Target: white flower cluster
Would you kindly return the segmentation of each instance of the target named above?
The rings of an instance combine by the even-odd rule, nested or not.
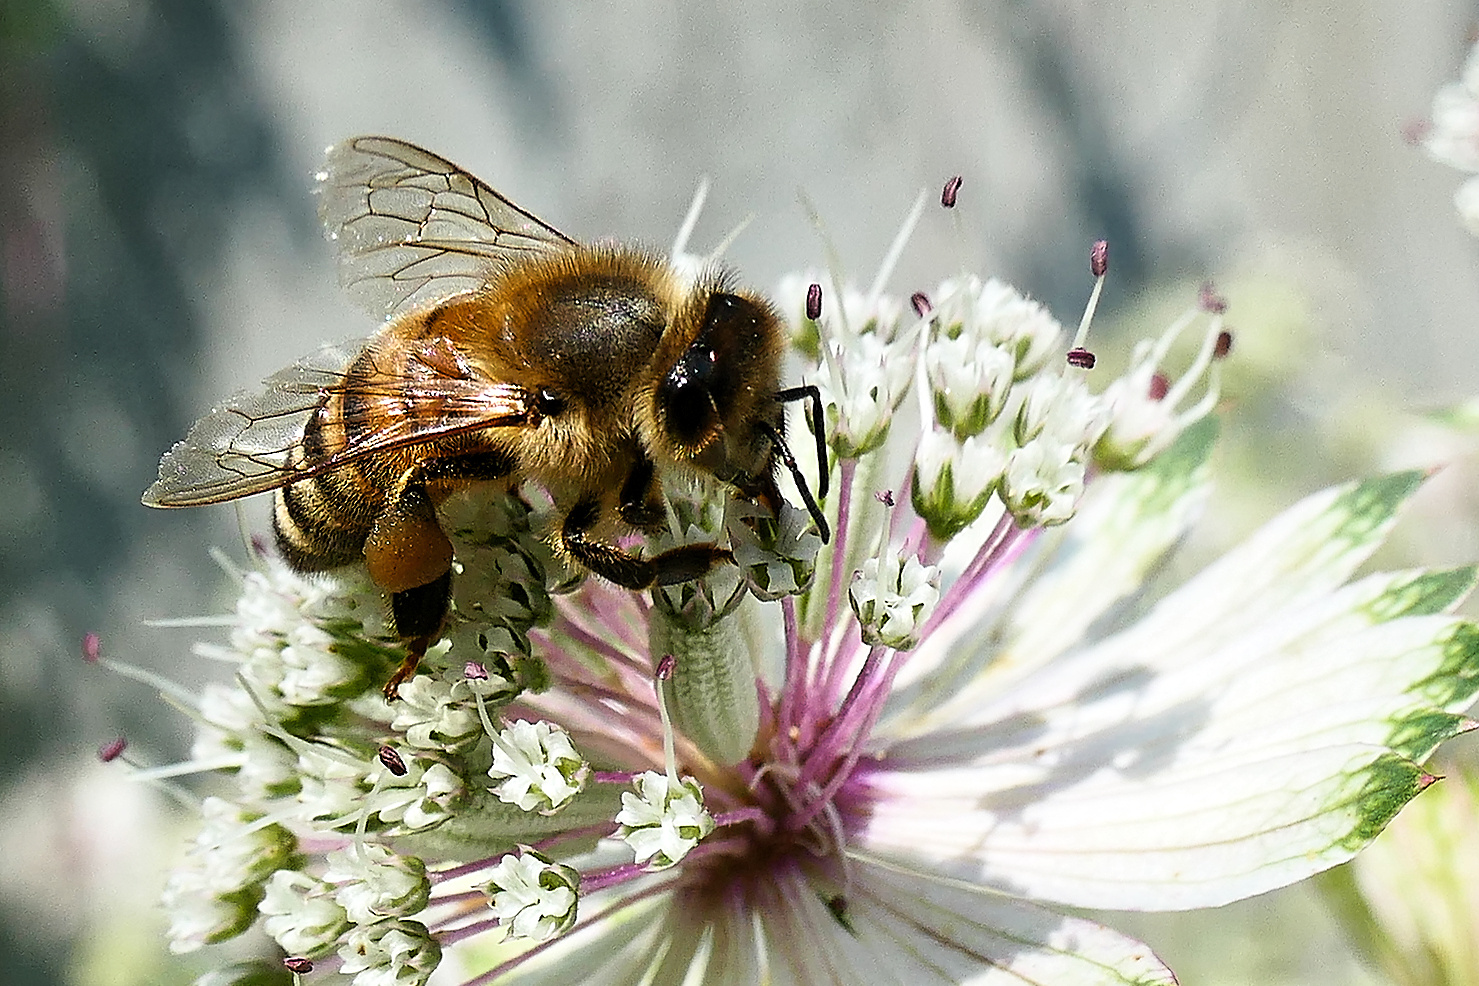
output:
[[[499,732],[493,747],[493,761],[487,772],[489,777],[496,782],[492,790],[499,800],[523,810],[552,814],[562,809],[582,790],[589,772],[588,764],[576,753],[567,731],[547,721],[532,722],[519,720]]]
[[[171,918],[169,933],[171,951],[178,953],[193,951],[206,944],[224,941],[242,932],[254,921],[264,882],[279,868],[292,866],[296,860],[296,840],[282,826],[264,823],[260,815],[219,798],[208,797],[201,806],[202,823],[182,866],[172,871],[164,893],[164,904]]]
[[[1101,402],[1089,392],[1080,373],[1066,369],[1043,372],[1051,355],[1060,351],[1064,333],[1058,322],[1042,307],[1000,281],[969,277],[945,282],[937,289],[935,306],[926,311],[927,329],[921,356],[933,423],[921,439],[911,495],[914,506],[936,539],[947,540],[977,518],[994,492],[1022,527],[1057,525],[1071,517],[1083,490],[1086,459],[1106,424]]]
[[[733,559],[698,578],[658,588],[634,611],[631,593],[587,585],[578,606],[556,603],[583,580],[554,556],[544,532],[557,521],[549,491],[526,486],[505,496],[469,489],[440,504],[440,522],[454,543],[453,610],[446,634],[387,706],[378,689],[403,656],[369,583],[303,577],[272,561],[246,576],[229,644],[201,652],[236,664],[239,688],[208,687],[198,701],[197,768],[233,771],[241,805],[214,801],[201,839],[218,871],[184,867],[170,884],[176,948],[227,939],[256,920],[291,955],[308,961],[336,954],[357,986],[420,986],[440,962],[436,894],[424,857],[457,860],[456,872],[476,880],[505,936],[543,942],[573,927],[580,895],[677,867],[709,837],[745,822],[827,853],[845,834],[832,798],[846,780],[894,670],[952,610],[942,595],[941,547],[999,501],[998,535],[985,560],[957,579],[968,584],[1011,553],[1014,533],[1069,520],[1093,467],[1134,470],[1165,448],[1216,399],[1213,331],[1184,379],[1172,387],[1159,371],[1184,323],[1138,354],[1133,372],[1097,395],[1086,386],[1086,353],[1064,355],[1064,329],[1043,307],[1002,282],[964,276],[907,300],[796,279],[781,294],[817,396],[800,387],[783,395],[824,439],[832,461],[801,440],[782,450],[777,510],[691,476],[662,476],[668,530],[638,549],[649,554],[688,544],[722,544]],[[872,503],[846,504],[881,473],[895,448],[907,448],[911,533],[867,532]],[[606,863],[618,848],[630,861],[592,872],[571,866],[566,837]],[[800,635],[823,631],[828,638],[809,693]],[[788,681],[779,686],[765,652],[784,635]],[[849,667],[867,682],[836,719]],[[799,762],[800,747],[755,768],[789,743],[813,743],[814,765]],[[710,814],[703,788],[715,778],[725,812]],[[625,769],[593,771],[576,740],[609,762]],[[747,834],[698,854],[748,851]],[[795,811],[793,828],[779,828],[766,812]],[[856,633],[834,633],[850,609]],[[775,732],[779,720],[808,724]]]
[[[1434,159],[1473,176],[1464,182],[1455,194],[1455,206],[1468,231],[1479,236],[1479,44],[1476,44],[1468,56],[1459,81],[1443,86],[1434,96],[1430,123],[1423,140],[1423,146]]]
[[[838,456],[854,458],[884,446],[893,416],[906,395],[913,377],[915,338],[902,330],[905,323],[905,306],[895,298],[881,294],[865,295],[849,287],[842,290],[841,297],[828,299],[815,319],[802,315],[795,333],[803,351],[815,346],[821,361],[816,380],[826,412],[828,441]],[[807,293],[806,280],[791,278],[780,287],[785,311],[805,312],[794,296]]]
[[[228,646],[197,644],[198,655],[240,664],[240,672],[258,690],[257,699],[278,715],[291,715],[294,709],[333,704],[368,688],[370,671],[360,653],[370,642],[384,637],[383,605],[361,580],[304,579],[281,565],[269,562],[260,570],[239,573],[242,585]]]
[[[833,451],[840,459],[855,458],[883,446],[892,417],[917,373],[923,426],[915,450],[910,502],[937,541],[946,541],[979,518],[995,494],[1020,527],[1058,526],[1074,515],[1091,465],[1104,469],[1137,469],[1211,409],[1217,397],[1216,361],[1226,350],[1219,318],[1205,332],[1200,353],[1176,385],[1163,389],[1161,370],[1175,340],[1194,320],[1195,310],[1157,339],[1138,348],[1133,370],[1098,394],[1089,390],[1085,372],[1063,362],[1064,330],[1046,309],[1003,282],[970,276],[942,282],[932,295],[914,295],[915,319],[904,319],[905,306],[887,296],[867,297],[845,290],[842,303],[798,324],[802,341],[815,334],[820,360],[819,376]],[[785,308],[796,309],[801,282],[793,278],[781,287],[791,295]]]
[[[483,887],[505,937],[526,939],[536,942],[547,940],[571,927],[577,918],[577,894],[580,882],[579,873],[572,867],[558,863],[526,846],[520,846],[518,852],[505,855],[492,870],[491,878]]]

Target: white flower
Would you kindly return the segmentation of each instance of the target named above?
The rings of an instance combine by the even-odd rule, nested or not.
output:
[[[1423,145],[1431,157],[1458,170],[1471,173],[1479,172],[1479,44],[1470,51],[1460,82],[1446,85],[1438,90],[1434,97],[1430,123],[1424,136]],[[1455,204],[1469,232],[1479,235],[1479,183],[1470,178],[1455,194]]]
[[[1001,349],[1011,360],[1013,378],[1020,380],[1036,374],[1061,344],[1062,329],[1060,323],[1040,304],[1022,295],[1010,285],[995,279],[983,281],[974,276],[944,281],[934,293],[930,315],[938,336],[945,338],[961,337],[991,344]]]
[[[391,729],[405,733],[407,744],[422,749],[462,750],[482,737],[483,729],[471,687],[464,679],[453,682],[429,675],[419,674],[400,687]]]
[[[890,552],[882,559],[868,559],[854,575],[849,591],[850,604],[859,622],[864,642],[902,650],[914,647],[939,598],[940,573],[936,567],[924,565],[912,554],[902,558]]]
[[[264,822],[260,814],[212,796],[201,804],[202,823],[183,865],[172,873],[164,894],[164,904],[171,917],[170,939],[172,952],[182,953],[235,936],[251,924],[266,881],[277,868],[291,864],[296,842],[281,826]]]
[[[423,986],[441,961],[441,946],[421,923],[404,920],[388,920],[374,925],[354,927],[337,953],[342,961],[340,973],[353,976],[353,986]]]
[[[297,871],[284,869],[276,872],[267,883],[265,896],[257,908],[264,917],[263,928],[288,955],[317,958],[332,952],[340,936],[350,925],[345,910],[333,898],[330,888],[322,882]]]
[[[879,448],[887,438],[892,417],[907,392],[913,376],[916,333],[904,330],[904,306],[898,299],[882,294],[867,296],[851,288],[845,288],[841,298],[824,299],[821,316],[813,324],[818,336],[817,345],[823,357],[815,382],[821,394],[827,420],[829,441],[840,456],[854,456]]]
[[[335,692],[352,685],[362,677],[362,670],[357,663],[336,653],[333,636],[316,625],[304,624],[290,629],[280,654],[283,668],[279,688],[286,703],[303,706],[325,704],[334,701]]]
[[[1085,469],[1074,447],[1056,443],[1044,436],[1028,443],[1011,454],[1001,483],[1001,494],[1008,510],[1021,526],[1028,527],[1047,527],[1062,524],[1072,517],[1085,488]]]
[[[736,567],[743,573],[745,582],[755,597],[764,601],[772,601],[800,592],[810,585],[822,542],[808,513],[787,503],[781,504],[778,516],[773,517],[760,506],[738,498],[730,498],[727,502],[725,530],[728,534]]]
[[[942,541],[954,536],[978,518],[999,486],[1009,460],[1009,453],[1001,436],[993,432],[960,440],[948,431],[933,429],[920,436],[915,454],[915,469],[911,495],[913,509],[925,522],[932,536]]]
[[[714,830],[714,820],[704,806],[702,791],[697,781],[690,776],[674,783],[668,776],[656,771],[646,771],[635,779],[636,791],[622,794],[622,810],[614,818],[620,827],[615,835],[632,847],[636,861],[653,870],[666,869],[677,864]]]
[[[541,942],[567,930],[575,923],[579,874],[573,867],[551,862],[549,858],[525,846],[518,853],[505,855],[493,869],[491,878],[485,886],[490,906],[508,937]]]
[[[1460,82],[1444,85],[1434,96],[1430,125],[1424,139],[1424,146],[1434,158],[1457,169],[1470,172],[1479,172],[1479,44],[1470,49]]]
[[[1092,447],[1102,434],[1107,424],[1106,408],[1102,399],[1090,393],[1077,374],[1041,374],[1024,385],[1021,404],[1015,421],[1014,436],[1018,445],[1023,446],[1038,440],[1076,451]]]
[[[558,812],[583,788],[589,767],[575,750],[566,731],[546,721],[532,722],[519,720],[502,730],[494,747],[492,764],[487,771],[489,777],[498,782],[493,789],[498,798],[525,811]]]
[[[1010,390],[1016,365],[1013,353],[1001,344],[963,334],[959,336],[932,339],[925,349],[923,357],[927,378],[931,386],[935,415],[938,422],[962,438],[978,434],[1003,411]]]
[[[1190,309],[1156,340],[1145,340],[1136,345],[1130,372],[1110,384],[1102,397],[1108,423],[1094,448],[1094,461],[1106,469],[1136,469],[1168,447],[1188,427],[1205,417],[1214,408],[1220,392],[1218,366],[1232,337],[1223,332],[1221,313],[1224,306],[1208,287],[1203,289],[1203,302],[1211,317],[1195,360],[1175,383],[1162,374],[1162,365],[1175,341],[1196,319],[1199,308]],[[1199,389],[1202,393],[1194,403],[1187,402]]]
[[[371,843],[330,852],[327,856],[326,882],[334,884],[333,898],[352,922],[359,925],[370,924],[388,917],[400,917],[419,913],[427,904],[431,888],[424,863],[415,857],[398,856],[383,846]]]
[[[1476,583],[1475,571],[1356,573],[1382,541],[1422,474],[1403,473],[1315,493],[1157,602],[1140,594],[1207,499],[1214,371],[1199,357],[1152,409],[1166,339],[1143,348],[1123,382],[1101,381],[1068,355],[1056,320],[1006,285],[964,278],[917,302],[918,321],[881,293],[824,298],[811,319],[793,297],[802,380],[823,386],[834,462],[819,507],[833,537],[817,555],[795,504],[771,522],[721,488],[671,491],[671,537],[727,541],[744,572],[726,565],[697,583],[640,595],[592,578],[575,587],[539,540],[538,491],[484,490],[485,508],[466,495],[449,509],[460,571],[453,625],[398,708],[378,694],[397,652],[371,636],[356,594],[339,586],[312,600],[293,580],[246,585],[230,649],[248,700],[201,699],[201,767],[242,774],[264,744],[280,751],[239,792],[244,804],[177,877],[177,941],[188,947],[244,930],[228,894],[261,895],[270,869],[281,869],[269,918],[290,943],[335,948],[358,986],[422,984],[440,961],[441,943],[490,941],[510,930],[536,942],[465,978],[500,983],[995,982],[1172,984],[1171,972],[1145,947],[1067,909],[1167,910],[1217,906],[1293,883],[1352,858],[1433,775],[1421,766],[1439,743],[1475,725],[1461,715],[1479,689],[1479,629],[1451,613]],[[364,672],[354,695],[326,685],[311,706],[283,700],[294,626],[308,648],[351,658]],[[982,343],[1012,353],[1012,382],[983,412],[963,387],[997,385],[1002,375]],[[244,852],[234,836],[276,826],[278,853]],[[963,440],[948,426],[982,415],[991,421]],[[325,904],[346,912],[340,932]]]

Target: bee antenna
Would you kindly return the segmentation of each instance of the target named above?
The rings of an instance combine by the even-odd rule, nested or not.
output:
[[[825,423],[819,390],[815,385],[804,385],[786,389],[774,394],[777,402],[786,403],[807,398],[810,402],[809,415],[812,433],[815,439],[819,474],[817,499],[826,498],[829,486],[829,471],[826,452]]]
[[[759,422],[760,429],[770,440],[789,471],[811,517],[816,524],[823,543],[830,543],[830,528],[824,515],[800,471],[797,463],[782,435],[777,429],[765,422]]]

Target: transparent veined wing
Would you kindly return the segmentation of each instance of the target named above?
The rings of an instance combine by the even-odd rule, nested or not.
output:
[[[337,247],[341,282],[354,300],[372,314],[387,316],[430,305],[482,285],[491,271],[505,263],[541,253],[560,252],[573,248],[573,241],[519,207],[458,166],[422,148],[394,138],[361,135],[328,149],[325,168],[319,175],[320,212],[327,234]]]
[[[492,427],[519,427],[533,423],[530,394],[520,386],[481,379],[446,339],[425,340],[401,372],[347,375],[345,371],[374,341],[328,346],[266,379],[262,391],[240,393],[212,409],[161,460],[158,479],[141,497],[144,504],[155,507],[182,507],[218,503],[278,488],[323,473],[366,455]],[[300,451],[307,422],[343,390],[361,399],[341,402],[342,420],[343,427],[321,428],[313,457]]]

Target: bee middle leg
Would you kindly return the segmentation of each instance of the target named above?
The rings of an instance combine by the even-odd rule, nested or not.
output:
[[[560,530],[560,539],[564,547],[575,560],[594,573],[628,589],[638,590],[690,581],[706,574],[717,565],[732,561],[731,551],[711,543],[680,546],[647,558],[626,552],[619,547],[589,537],[588,532],[599,519],[600,505],[594,498],[581,501],[567,514]]]

